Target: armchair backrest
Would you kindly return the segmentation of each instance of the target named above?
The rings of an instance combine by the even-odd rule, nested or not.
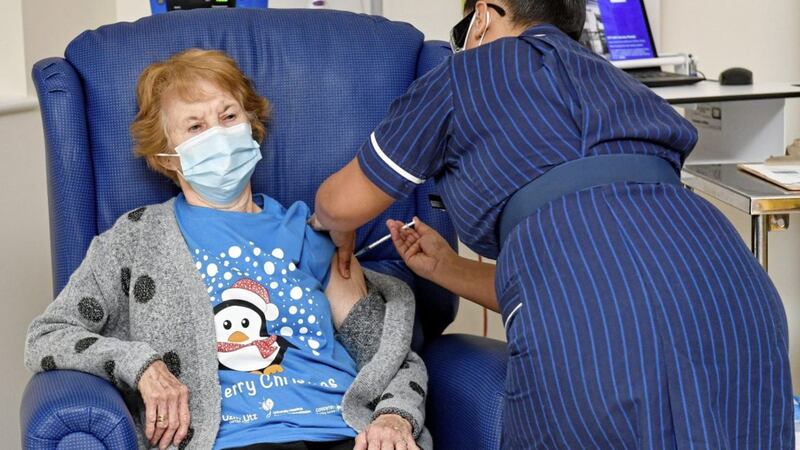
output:
[[[161,202],[177,194],[178,190],[167,178],[148,170],[144,161],[134,157],[129,127],[137,111],[134,86],[144,67],[188,48],[220,49],[230,55],[253,82],[258,92],[270,100],[273,112],[262,151],[264,157],[253,177],[254,192],[264,192],[287,206],[300,199],[313,206],[315,190],[325,178],[350,160],[386,112],[392,100],[405,92],[412,81],[442,60],[447,51],[440,43],[424,43],[422,34],[410,25],[376,17],[331,11],[289,10],[211,9],[170,13],[84,32],[69,44],[64,58],[49,58],[34,65],[33,75],[39,96],[46,138],[55,292],[59,292],[80,263],[92,238],[110,227],[122,213],[143,205]],[[410,283],[418,295],[418,323],[427,336],[439,334],[455,317],[456,298],[412,276],[389,244],[364,257],[365,266],[400,277]],[[359,247],[387,233],[383,223],[387,217],[405,220],[416,214],[433,225],[452,242],[456,237],[446,214],[430,209],[427,197],[434,187],[429,183],[358,232]]]

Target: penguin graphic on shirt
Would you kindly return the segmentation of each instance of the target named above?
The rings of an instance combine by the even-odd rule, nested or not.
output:
[[[270,302],[269,292],[259,283],[249,278],[243,278],[221,293],[222,301],[214,307],[216,336],[217,336],[217,353],[220,369],[247,372],[266,375],[282,372],[281,362],[288,348],[297,348],[282,336],[267,334],[267,323],[278,318],[278,307]]]

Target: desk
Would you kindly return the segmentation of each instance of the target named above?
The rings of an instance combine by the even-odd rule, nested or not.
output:
[[[767,269],[769,221],[771,215],[792,211],[800,212],[794,205],[784,211],[769,209],[778,203],[796,201],[785,196],[785,191],[771,184],[739,172],[735,163],[764,161],[771,156],[784,154],[786,146],[797,136],[787,136],[784,109],[787,98],[800,98],[800,83],[764,83],[745,86],[721,86],[718,82],[704,81],[693,85],[658,88],[652,90],[671,104],[684,109],[688,118],[695,124],[699,132],[698,144],[687,160],[683,176],[684,182],[688,187],[704,193],[713,199],[730,205],[751,216],[751,247],[760,263]],[[693,113],[701,103],[718,109],[721,120],[711,125],[693,119]]]
[[[706,165],[686,165],[682,174],[682,182],[692,190],[703,193],[715,199],[727,204],[751,217],[751,249],[761,265],[767,270],[769,222],[770,217],[774,215],[800,212],[800,192],[787,191],[773,184],[741,171],[737,168],[737,164],[710,164]]]
[[[674,106],[685,108],[687,118],[693,121],[700,133],[698,144],[688,160],[688,164],[698,164],[763,161],[770,156],[783,154],[786,146],[796,136],[787,136],[784,111],[786,98],[800,98],[800,87],[790,83],[766,83],[747,86],[722,86],[715,82],[705,81],[694,85],[661,88],[657,88],[653,91]],[[693,114],[699,104],[707,105],[716,109],[721,115],[721,120],[712,126],[696,119]]]
[[[652,90],[673,105],[681,105],[697,103],[746,101],[780,99],[800,97],[800,83],[765,83],[746,86],[722,86],[718,82],[704,81],[693,85],[656,88]]]

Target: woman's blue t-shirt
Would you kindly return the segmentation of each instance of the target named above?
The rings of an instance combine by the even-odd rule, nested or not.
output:
[[[323,292],[330,274],[330,265],[335,249],[329,238],[314,231],[307,224],[309,210],[305,203],[297,202],[287,210],[267,195],[255,195],[254,200],[263,208],[260,213],[227,212],[189,205],[182,193],[175,201],[176,218],[201,277],[205,283],[214,309],[222,405],[222,419],[214,448],[221,449],[263,443],[281,443],[295,441],[332,441],[354,437],[356,433],[343,421],[340,401],[356,375],[356,363],[335,338],[329,302]]]

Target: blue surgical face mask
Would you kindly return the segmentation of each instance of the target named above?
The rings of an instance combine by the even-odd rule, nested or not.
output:
[[[213,127],[187,140],[175,148],[177,154],[158,154],[158,156],[176,156],[180,158],[182,176],[200,196],[210,203],[217,206],[226,206],[232,204],[241,194],[249,182],[256,165],[262,158],[259,144],[253,140],[251,126],[246,122],[230,127]]]

